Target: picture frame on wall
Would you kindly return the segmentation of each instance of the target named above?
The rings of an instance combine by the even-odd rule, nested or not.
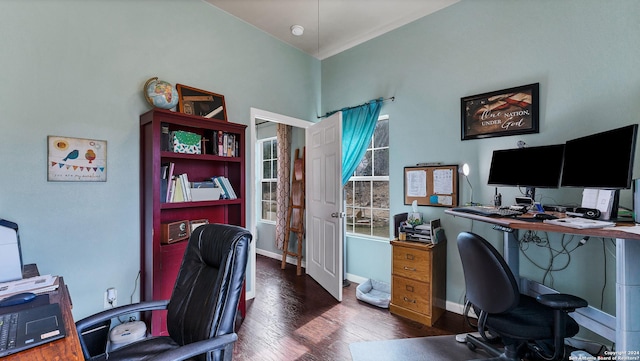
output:
[[[47,181],[56,182],[106,182],[107,176],[107,142],[103,140],[88,139],[59,136],[48,136],[48,141]]]
[[[215,119],[225,121],[227,121],[226,107],[225,103],[224,96],[219,94],[191,87],[181,84],[176,84],[176,89],[178,93],[178,110],[182,113],[200,116],[210,119]]]
[[[464,140],[535,133],[539,133],[539,83],[525,85],[474,95],[461,98],[461,139]]]

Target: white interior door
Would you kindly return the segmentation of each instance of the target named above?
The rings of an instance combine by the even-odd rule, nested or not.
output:
[[[342,113],[339,112],[307,128],[306,135],[307,144],[306,177],[306,199],[307,203],[306,226],[306,272],[313,278],[335,298],[342,301],[343,275],[343,207],[341,150],[342,128]]]

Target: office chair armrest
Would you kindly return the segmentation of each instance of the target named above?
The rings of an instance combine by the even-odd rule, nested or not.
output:
[[[150,301],[115,307],[110,309],[105,310],[80,320],[75,323],[77,330],[79,334],[87,328],[95,324],[106,321],[121,315],[130,313],[147,311],[151,310],[166,309],[169,300],[161,300],[159,301]]]
[[[146,360],[151,361],[178,361],[188,359],[198,355],[203,354],[209,351],[222,350],[224,351],[223,360],[230,360],[233,352],[233,345],[238,338],[237,333],[230,333],[213,338],[191,343],[155,356]]]
[[[542,350],[538,348],[534,348],[534,351],[545,360],[555,360],[559,359],[563,356],[565,351],[564,347],[565,327],[569,312],[573,312],[576,308],[580,308],[588,306],[587,301],[574,295],[557,293],[559,294],[547,294],[536,296],[537,301],[544,305],[553,309],[554,317],[554,322],[553,326],[554,330],[554,354],[550,357]]]
[[[537,301],[546,306],[555,309],[569,312],[573,312],[577,308],[587,307],[589,302],[579,297],[573,295],[567,294],[557,293],[559,294],[546,294],[537,296]]]
[[[111,309],[105,310],[80,320],[75,323],[76,328],[79,338],[82,350],[85,358],[90,358],[87,346],[81,332],[94,325],[106,321],[124,314],[154,310],[166,309],[166,308],[170,300],[161,300],[159,301],[150,301],[120,306]]]

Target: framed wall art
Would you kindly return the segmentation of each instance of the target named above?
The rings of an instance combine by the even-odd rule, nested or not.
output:
[[[493,137],[535,133],[539,133],[539,83],[535,83],[517,87],[490,92],[461,98],[461,139],[464,140]]]
[[[56,136],[48,136],[48,159],[47,169],[48,181],[95,182],[105,182],[107,177],[107,142],[103,140],[98,140]]]
[[[178,110],[182,113],[200,116],[211,119],[215,119],[227,121],[226,108],[224,96],[219,94],[186,86],[181,84],[176,84],[176,89],[178,93]]]

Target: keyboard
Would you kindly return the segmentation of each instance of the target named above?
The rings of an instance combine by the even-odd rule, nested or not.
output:
[[[17,322],[18,314],[16,313],[12,313],[10,314],[0,315],[0,354],[15,347],[16,346],[17,330],[18,326]]]
[[[499,217],[511,217],[515,216],[522,215],[523,212],[507,208],[498,208],[483,206],[466,206],[464,207],[458,207],[451,209],[454,211],[472,214],[485,216],[492,217],[490,216]]]

